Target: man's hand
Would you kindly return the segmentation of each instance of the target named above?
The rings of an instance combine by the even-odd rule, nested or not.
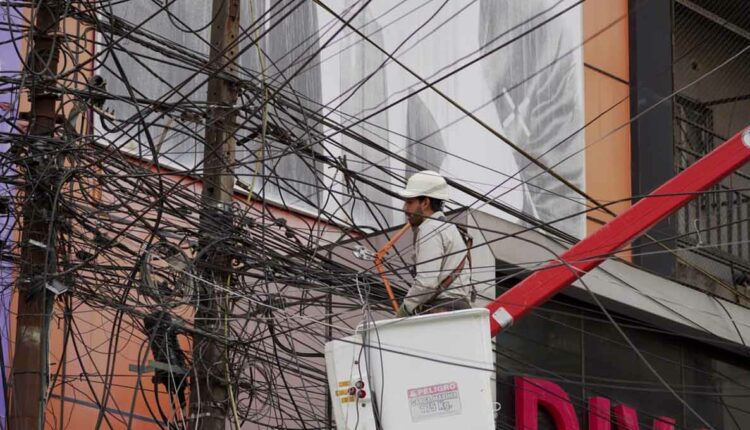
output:
[[[402,318],[407,317],[410,315],[408,311],[404,305],[401,305],[398,310],[396,314],[397,319],[398,318]]]

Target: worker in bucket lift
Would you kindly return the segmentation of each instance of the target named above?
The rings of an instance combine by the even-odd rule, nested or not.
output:
[[[416,173],[409,178],[406,188],[400,191],[401,196],[405,198],[404,210],[413,231],[415,258],[415,274],[414,281],[397,313],[397,318],[416,314],[445,312],[471,308],[470,295],[473,296],[469,278],[470,262],[470,239],[465,242],[465,237],[456,225],[447,221],[442,211],[443,201],[448,200],[450,196],[446,180],[436,172],[427,170]]]

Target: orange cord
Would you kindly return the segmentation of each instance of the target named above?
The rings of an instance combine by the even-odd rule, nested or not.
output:
[[[388,279],[385,275],[385,269],[381,262],[383,258],[388,251],[410,228],[410,224],[406,223],[382,248],[378,250],[375,256],[374,261],[377,270],[378,270],[391,302],[394,312],[398,312],[399,306]]]

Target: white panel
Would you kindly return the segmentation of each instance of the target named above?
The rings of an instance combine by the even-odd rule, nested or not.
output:
[[[326,343],[326,360],[337,430],[364,430],[375,429],[374,407],[380,412],[381,426],[386,429],[415,430],[451,430],[458,429],[489,430],[494,429],[493,387],[492,378],[494,374],[493,355],[489,333],[489,312],[482,308],[408,318],[379,321],[366,328],[360,327],[357,335]],[[363,382],[364,398],[360,399],[356,394],[352,397],[346,392],[359,381]]]

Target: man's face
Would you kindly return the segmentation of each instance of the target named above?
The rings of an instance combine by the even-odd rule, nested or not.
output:
[[[403,208],[409,223],[412,227],[417,227],[424,221],[426,208],[429,206],[429,199],[416,197],[414,198],[406,198]]]

